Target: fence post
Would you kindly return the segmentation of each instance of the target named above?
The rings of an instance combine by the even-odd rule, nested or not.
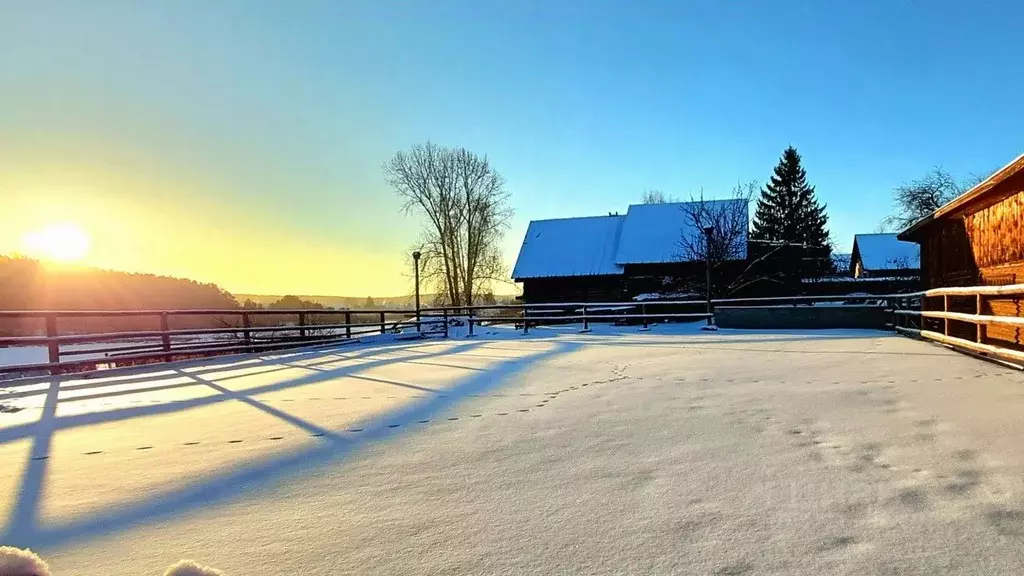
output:
[[[467,311],[468,325],[468,336],[474,336],[474,309],[468,307]]]
[[[251,346],[251,331],[248,329],[251,328],[251,318],[248,312],[242,312],[243,336],[243,342],[246,347]],[[255,349],[251,348],[247,348],[249,353],[253,353]]]
[[[352,337],[351,322],[351,311],[345,311],[344,316],[345,320],[345,324],[346,338],[351,339]]]
[[[949,337],[949,321],[948,317],[943,319],[944,331],[944,335]],[[943,312],[946,313],[948,312],[948,305],[949,295],[943,295]]]
[[[642,326],[640,330],[642,331],[646,331],[650,329],[648,323],[646,308],[646,303],[641,303]]]
[[[57,315],[52,313],[45,316],[45,325],[46,335],[49,339],[47,343],[48,351],[48,360],[50,364],[55,364],[59,363],[60,357],[59,342],[54,339],[58,337],[57,324]],[[58,375],[60,371],[59,367],[54,366],[50,368],[50,375]]]
[[[299,333],[300,339],[305,339],[307,335],[307,332],[305,328],[306,324],[306,315],[303,311],[298,314],[298,323],[300,328]]]
[[[166,353],[164,357],[164,362],[171,362],[171,356],[170,352],[171,348],[171,340],[170,342],[168,312],[162,312],[159,317],[160,331],[162,332],[161,337],[162,350]]]
[[[528,312],[528,308],[524,307],[522,312],[523,324],[523,334],[526,335],[529,333]]]
[[[383,336],[386,332],[386,324],[385,313],[386,312],[382,311],[379,313],[380,325],[380,331]]]
[[[446,306],[443,310],[444,335],[444,338],[447,339],[449,338],[449,322],[448,309]]]
[[[590,332],[587,314],[587,306],[584,304],[582,308],[583,318],[583,328],[582,332]]]
[[[984,343],[985,335],[985,326],[979,322],[976,325],[976,339],[977,343]],[[984,307],[982,294],[978,293],[976,296],[976,315],[981,316],[983,313]]]

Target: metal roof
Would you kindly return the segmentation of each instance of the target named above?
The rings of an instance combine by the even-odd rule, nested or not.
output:
[[[692,208],[698,205],[698,202],[679,202],[677,203],[645,204],[629,206],[623,225],[621,237],[615,259],[617,264],[651,264],[677,262],[685,260],[681,245],[683,237],[699,238],[703,232],[695,225],[691,216]],[[703,202],[705,209],[709,210],[730,209],[734,206],[742,210],[746,222],[747,204],[745,200],[708,200]],[[742,237],[736,239],[738,259],[746,259],[747,238],[745,233]]]
[[[623,274],[623,265],[679,262],[684,260],[680,243],[685,235],[698,236],[703,233],[694,225],[689,209],[698,203],[665,203],[630,206],[626,215],[615,215],[530,221],[512,275],[515,280],[556,277],[610,275]],[[747,203],[742,200],[712,200],[703,202],[708,210],[737,208],[742,210],[744,223],[747,218]],[[746,259],[747,239],[745,233],[737,242],[738,259]]]
[[[1011,162],[985,179],[963,194],[942,206],[933,213],[921,219],[902,232],[897,235],[902,240],[908,240],[931,222],[958,211],[971,202],[983,196],[992,190],[998,185],[1015,174],[1024,169],[1024,153]]]
[[[624,217],[619,215],[606,216],[540,220],[530,222],[512,274],[515,280],[551,277],[607,275],[622,274],[623,268],[615,263],[615,254]]]
[[[854,237],[854,254],[859,256],[862,267],[866,270],[885,270],[920,269],[920,247],[916,243],[899,240],[896,233],[888,234],[859,234]]]

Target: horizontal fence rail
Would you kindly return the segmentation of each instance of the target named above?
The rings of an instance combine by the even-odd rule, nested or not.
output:
[[[1020,316],[1021,303],[1024,299],[1024,283],[1000,286],[981,286],[936,288],[906,296],[893,302],[893,328],[902,334],[932,341],[964,351],[999,361],[1012,361],[1015,367],[1021,368],[1024,363],[1024,317]],[[994,300],[1010,300],[1017,315],[1000,315],[991,313],[988,309]],[[974,313],[950,310],[951,306],[972,309]],[[995,335],[990,334],[994,330],[1001,330]]]
[[[1024,362],[1024,353],[985,339],[986,326],[1024,327],[1024,318],[985,313],[985,299],[1023,295],[1024,285],[987,287],[945,288],[907,294],[810,296],[663,300],[499,304],[375,310],[258,310],[234,309],[172,310],[32,310],[0,311],[0,322],[13,320],[42,324],[36,334],[0,336],[0,347],[45,347],[46,361],[0,366],[0,377],[64,373],[226,354],[271,352],[302,347],[339,345],[372,335],[406,333],[415,336],[448,336],[452,326],[466,326],[471,337],[480,325],[512,325],[526,334],[539,325],[582,323],[582,331],[589,331],[592,323],[624,323],[636,325],[643,331],[655,322],[702,321],[714,327],[716,309],[798,307],[817,304],[840,305],[849,309],[883,309],[892,314],[889,327],[901,333],[980,353]],[[108,330],[69,333],[69,325],[83,325],[87,318],[111,323]],[[977,326],[973,341],[950,333],[950,322]],[[974,299],[974,313],[948,309],[950,300],[962,301],[965,297]],[[141,329],[118,328],[117,322],[147,322]],[[934,330],[926,322],[941,323],[943,330]],[[187,326],[171,326],[178,322],[192,323]],[[941,300],[942,307],[928,305]]]
[[[26,310],[0,311],[0,322],[13,319],[42,321],[44,334],[0,336],[0,348],[45,347],[47,362],[24,362],[0,366],[0,379],[5,374],[16,377],[66,373],[236,353],[258,353],[310,346],[342,344],[362,337],[415,330],[420,336],[448,336],[450,324],[467,325],[470,336],[479,325],[512,324],[529,334],[530,328],[543,324],[582,322],[584,331],[588,331],[592,322],[634,322],[645,330],[655,321],[704,320],[713,324],[713,313],[709,311],[705,300],[671,300],[667,301],[503,304],[405,309],[363,310],[257,310],[235,309],[161,310]],[[153,328],[95,330],[79,333],[67,333],[67,323],[83,324],[83,319],[151,321]],[[209,318],[208,323],[221,323],[215,327],[171,327],[174,318]],[[699,312],[680,312],[687,308],[699,308]],[[280,323],[281,318],[290,319],[291,323]],[[343,317],[345,322],[331,321]]]
[[[0,375],[31,376],[47,373],[54,374],[235,353],[254,353],[342,343],[371,335],[395,334],[408,331],[420,336],[447,334],[448,321],[442,309],[439,316],[423,318],[417,311],[407,309],[347,310],[296,309],[284,310],[205,309],[201,310],[28,310],[0,311],[0,323],[16,319],[22,322],[33,319],[42,320],[44,336],[0,336],[0,349],[22,350],[29,346],[45,347],[47,362],[24,362],[0,364]],[[61,335],[61,323],[71,321],[81,324],[83,318],[113,321],[151,319],[155,329],[118,329]],[[170,328],[170,318],[208,318],[207,323],[222,324],[217,327]],[[344,317],[344,323],[329,320]]]

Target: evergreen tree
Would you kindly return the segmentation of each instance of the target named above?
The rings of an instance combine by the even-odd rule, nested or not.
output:
[[[830,267],[830,250],[825,206],[820,204],[815,195],[815,189],[807,183],[806,173],[801,164],[801,156],[794,147],[790,146],[784,152],[769,182],[762,191],[756,207],[751,237],[757,240],[783,242],[804,245],[806,254],[802,258],[820,262],[807,267],[806,271],[812,273],[826,272]]]

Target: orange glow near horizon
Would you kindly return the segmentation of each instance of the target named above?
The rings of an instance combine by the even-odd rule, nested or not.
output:
[[[232,202],[214,199],[219,194],[204,185],[165,184],[124,173],[77,166],[55,169],[38,168],[15,173],[0,165],[0,195],[4,224],[0,229],[0,255],[22,255],[56,266],[71,266],[163,275],[214,283],[233,293],[280,295],[394,296],[412,292],[411,270],[403,256],[407,238],[388,238],[389,242],[368,242],[364,236],[346,234],[342,225],[337,234],[314,236],[295,223],[281,221],[278,215],[255,209],[240,211]],[[199,197],[180,192],[191,188],[212,191]],[[147,195],[136,194],[135,190],[147,190]]]
[[[27,163],[15,173],[8,165],[0,165],[0,255],[20,254],[54,265],[82,267],[162,275],[213,283],[234,294],[305,295],[390,297],[413,293],[412,267],[408,252],[418,228],[415,221],[396,218],[391,207],[374,208],[380,213],[351,209],[323,208],[299,219],[283,217],[280,205],[249,203],[243,209],[220,187],[202,181],[178,180],[166,183],[143,174],[79,164],[53,165]],[[311,227],[325,212],[339,221],[333,228]],[[378,226],[378,221],[391,222],[389,229]]]
[[[91,241],[89,236],[78,224],[67,222],[48,225],[40,229],[25,233],[21,239],[22,248],[28,256],[42,260],[59,263],[76,263],[82,261],[90,251]]]

